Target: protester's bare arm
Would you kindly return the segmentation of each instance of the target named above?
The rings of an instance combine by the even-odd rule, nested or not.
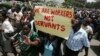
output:
[[[37,38],[33,41],[31,41],[27,36],[25,37],[24,38],[24,43],[28,45],[34,46],[35,45],[39,45],[40,44],[40,40],[41,39]]]
[[[38,38],[36,38],[35,41],[30,41],[30,45],[34,46],[35,45],[39,45],[40,43],[40,39]]]

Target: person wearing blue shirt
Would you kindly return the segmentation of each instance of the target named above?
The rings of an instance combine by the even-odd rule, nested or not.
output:
[[[77,19],[73,19],[72,22],[72,30],[69,36],[69,39],[66,41],[65,46],[66,44],[65,54],[63,55],[68,56],[78,56],[80,50],[84,47],[85,47],[85,56],[88,56],[88,49],[90,45],[87,34],[85,30],[81,28],[81,24],[82,22],[81,21]]]
[[[57,36],[46,33],[44,33],[45,36],[42,41],[41,41],[43,46],[41,47],[42,53],[41,51],[42,56],[62,56],[62,55],[59,42],[60,42],[59,38]]]

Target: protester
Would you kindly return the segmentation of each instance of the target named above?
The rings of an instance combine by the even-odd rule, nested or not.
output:
[[[23,15],[22,10],[23,10],[23,6],[21,9],[20,5],[17,5],[16,7],[16,11],[14,12],[14,16],[17,23],[19,23]]]
[[[46,34],[45,32],[45,36],[43,40],[43,45],[42,52],[42,56],[62,56],[62,55],[60,47],[58,38],[55,36],[50,34]]]
[[[90,46],[88,38],[86,31],[81,28],[81,21],[80,21],[77,19],[73,19],[72,22],[72,30],[69,36],[69,38],[66,42],[66,47],[65,56],[78,56],[79,52],[83,47],[84,45],[85,48],[85,52],[86,50],[85,56],[88,56],[88,49]]]
[[[93,30],[91,26],[90,25],[91,21],[90,23],[90,18],[86,18],[85,20],[84,18],[84,21],[82,25],[82,28],[87,32],[89,41],[91,41],[91,40],[93,36]]]
[[[31,30],[31,25],[30,24],[26,24],[23,26],[23,30],[17,35],[18,37],[17,38],[19,43],[17,47],[19,46],[19,48],[21,51],[19,54],[19,56],[39,56],[38,46],[40,42],[40,38],[39,40],[37,33],[29,30]]]
[[[2,14],[3,18],[2,29],[1,27],[0,32],[2,32],[2,36],[3,40],[2,38],[3,44],[3,48],[4,48],[2,53],[3,53],[4,56],[7,56],[7,53],[10,52],[11,52],[11,44],[9,43],[11,43],[10,39],[13,34],[14,30],[12,25],[10,21],[11,19],[8,17],[7,10],[4,10]]]

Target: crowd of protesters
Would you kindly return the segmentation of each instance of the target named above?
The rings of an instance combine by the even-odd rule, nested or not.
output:
[[[16,6],[15,6],[9,9],[3,8],[0,9],[0,12],[2,17],[0,17],[0,22],[2,23],[0,27],[0,45],[2,49],[2,51],[1,51],[3,55],[3,56],[7,56],[7,53],[11,52],[14,53],[15,56],[39,56],[39,54],[40,52],[42,56],[78,56],[78,55],[80,51],[81,50],[85,48],[85,56],[88,56],[88,49],[90,46],[90,42],[93,36],[93,35],[97,35],[95,37],[100,40],[100,11],[93,10],[87,9],[75,9],[75,14],[74,12],[75,16],[74,19],[71,21],[72,25],[72,31],[70,35],[69,34],[69,39],[67,40],[65,40],[57,36],[56,36],[46,33],[43,32],[38,30],[37,32],[35,25],[34,20],[35,13],[33,13],[33,9],[26,7],[21,7],[18,5]],[[61,49],[61,43],[64,41],[64,52],[63,53],[65,54],[62,54]]]
[[[100,33],[99,29],[100,25],[100,10],[92,9],[84,9],[78,10],[78,8],[76,12],[75,12],[77,19],[78,17],[81,21],[82,19],[83,25],[85,20],[88,26],[87,27],[88,29],[85,28],[85,30],[86,30],[88,34],[93,34],[91,35],[95,34],[94,35],[96,34],[96,38],[99,39],[100,39],[99,36],[100,38]]]

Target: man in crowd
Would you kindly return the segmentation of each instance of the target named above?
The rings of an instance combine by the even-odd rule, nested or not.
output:
[[[84,21],[82,25],[82,28],[87,32],[89,41],[91,41],[91,40],[93,36],[93,30],[91,26],[90,25],[91,22],[89,21],[91,20],[88,16],[85,20],[84,18]]]
[[[66,47],[65,54],[63,55],[68,56],[78,56],[79,52],[83,47],[84,45],[85,49],[85,53],[86,51],[85,56],[88,56],[88,49],[90,45],[88,39],[88,37],[86,31],[81,28],[81,21],[77,19],[73,19],[72,22],[72,30],[69,36],[69,38],[66,42]]]
[[[2,21],[3,22],[0,30],[1,36],[2,37],[3,49],[2,47],[3,52],[2,50],[3,56],[7,56],[7,53],[10,52],[11,52],[11,47],[10,42],[11,44],[10,39],[10,38],[12,34],[14,31],[13,27],[10,21],[12,19],[9,18],[6,10],[3,10],[2,13],[3,18]]]

